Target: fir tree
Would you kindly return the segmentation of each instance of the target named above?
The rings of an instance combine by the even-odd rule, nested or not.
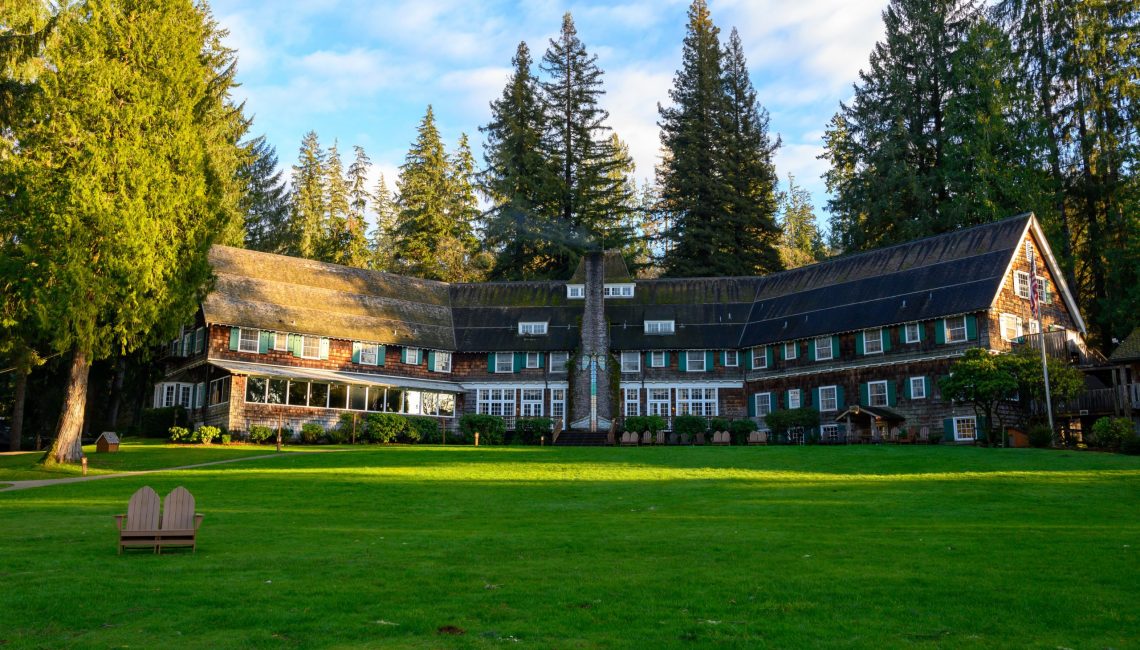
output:
[[[300,149],[298,162],[293,168],[292,201],[286,250],[292,255],[314,259],[318,257],[323,236],[323,226],[327,211],[325,153],[319,142],[317,132],[311,131],[304,136]]]
[[[318,260],[346,264],[347,251],[350,237],[348,223],[350,209],[349,185],[345,177],[343,165],[338,146],[335,141],[327,154],[324,170],[325,205],[326,210],[322,224],[320,242],[318,248]]]
[[[241,204],[245,218],[245,247],[255,250],[277,253],[285,253],[288,236],[290,198],[281,171],[277,169],[278,161],[275,149],[262,135],[246,144],[247,159],[241,170],[245,191]]]
[[[371,236],[370,246],[371,250],[371,260],[368,266],[375,270],[391,272],[395,270],[394,247],[398,215],[396,199],[389,190],[383,174],[381,174],[373,194],[374,213],[376,217],[376,225]]]
[[[784,268],[795,268],[822,260],[826,254],[809,193],[805,188],[796,184],[793,176],[788,174],[788,189],[780,193],[779,198],[782,231],[779,249]]]
[[[366,231],[366,218],[368,203],[371,198],[367,188],[367,176],[371,161],[362,147],[354,145],[354,160],[348,171],[349,211],[346,223],[347,236],[341,258],[341,263],[354,267],[365,268],[369,266],[371,254]]]

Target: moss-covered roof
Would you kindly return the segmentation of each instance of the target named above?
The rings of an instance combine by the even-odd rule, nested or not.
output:
[[[603,252],[603,271],[604,283],[615,284],[632,283],[634,281],[620,252],[611,250]],[[586,259],[585,255],[580,261],[568,284],[584,284],[586,280],[586,272],[585,267]]]
[[[1110,355],[1109,360],[1115,363],[1124,363],[1140,360],[1140,326],[1131,332],[1125,339]]]

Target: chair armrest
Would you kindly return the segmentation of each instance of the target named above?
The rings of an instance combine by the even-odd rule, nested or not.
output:
[[[118,530],[122,531],[122,524],[127,515],[125,514],[116,514],[114,516]]]
[[[195,531],[199,528],[204,516],[203,514],[195,514],[194,527]]]

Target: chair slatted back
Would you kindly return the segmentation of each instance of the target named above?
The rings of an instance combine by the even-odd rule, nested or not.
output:
[[[158,494],[149,486],[144,486],[134,493],[130,499],[128,505],[126,522],[124,530],[129,531],[145,531],[158,529],[159,523],[159,517],[160,503]]]
[[[179,486],[172,490],[165,500],[165,507],[162,522],[162,530],[190,530],[194,528],[195,503],[193,495],[183,487]]]
[[[641,438],[641,445],[651,445],[653,441],[652,434],[648,431],[644,431]]]

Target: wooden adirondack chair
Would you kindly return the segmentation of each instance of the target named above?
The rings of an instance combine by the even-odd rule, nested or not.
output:
[[[148,486],[144,486],[134,493],[128,503],[127,513],[115,515],[119,536],[118,551],[120,555],[125,547],[145,547],[156,548],[156,540],[159,533],[160,511],[160,503],[158,494]]]
[[[648,446],[653,444],[653,438],[651,433],[647,430],[642,433],[641,440],[641,445]]]
[[[202,514],[195,514],[195,501],[193,495],[183,487],[179,486],[174,489],[166,498],[156,550],[160,555],[163,547],[172,546],[191,546],[192,552],[196,551],[196,533],[203,518]]]
[[[658,431],[656,437],[655,444],[660,445],[666,445],[666,434],[662,431]]]

